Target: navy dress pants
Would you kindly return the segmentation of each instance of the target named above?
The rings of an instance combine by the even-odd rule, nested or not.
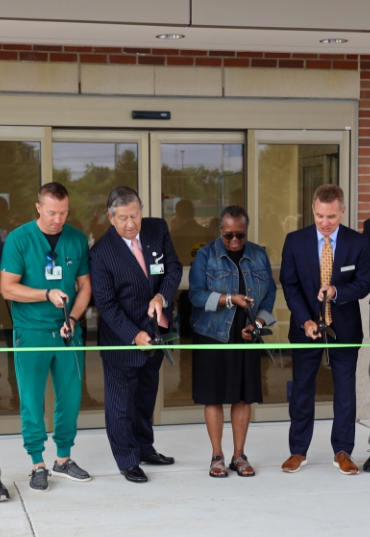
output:
[[[316,378],[322,357],[322,349],[294,349],[292,355],[293,377],[292,390],[289,409],[291,421],[289,440],[291,454],[300,454],[306,456],[313,435],[316,382]],[[334,417],[331,438],[332,447],[335,454],[342,450],[351,454],[354,446],[356,410],[356,369],[358,354],[358,348],[337,348],[329,350],[332,375],[334,387],[334,398],[333,403]]]
[[[120,470],[125,470],[133,466],[139,465],[142,457],[146,457],[156,452],[153,446],[154,438],[152,424],[152,416],[154,409],[158,387],[159,373],[163,358],[163,352],[157,351],[153,357],[148,359],[142,367],[124,366],[124,354],[122,358],[122,364],[113,364],[103,359],[104,376],[106,429],[113,455]]]

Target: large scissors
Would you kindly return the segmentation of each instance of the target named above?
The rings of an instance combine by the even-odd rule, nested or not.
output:
[[[70,346],[73,341],[73,333],[71,327],[68,309],[67,306],[67,302],[65,297],[62,297],[63,305],[64,318],[67,329],[65,337],[64,338],[63,337],[65,346]],[[81,372],[80,368],[76,351],[74,349],[74,354],[79,377],[81,381]]]
[[[152,321],[153,326],[154,338],[148,343],[153,346],[159,345],[163,345],[170,341],[172,341],[179,338],[179,334],[174,332],[161,334],[158,324],[157,313],[155,309]],[[175,363],[168,349],[162,349],[165,356],[171,365],[174,367]],[[153,350],[147,351],[150,358],[155,354],[155,349],[151,349]]]
[[[247,330],[252,336],[252,343],[257,341],[264,344],[265,343],[262,336],[271,335],[274,333],[268,328],[259,328],[256,323],[254,315],[253,315],[251,306],[249,301],[246,301],[247,305],[247,309],[248,315],[250,322],[253,326],[253,330]],[[269,349],[265,349],[272,363],[276,363]]]
[[[326,324],[325,316],[326,318],[326,311],[327,291],[323,291],[323,299],[321,305],[321,311],[319,317],[319,319],[315,321],[317,325],[317,331],[314,332],[315,336],[316,334],[321,333],[325,343],[328,344],[327,338],[327,334],[335,340],[336,340],[336,335],[333,329]],[[327,362],[329,365],[329,350],[327,347],[326,351],[327,357]]]

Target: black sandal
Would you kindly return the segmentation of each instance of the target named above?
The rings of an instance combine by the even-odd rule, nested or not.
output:
[[[209,474],[210,477],[217,478],[224,478],[228,477],[228,474],[225,466],[224,459],[223,457],[218,455],[219,456],[216,456],[212,457],[211,462]],[[212,473],[212,470],[217,468],[221,471],[217,473]]]
[[[247,457],[243,454],[242,456],[237,459],[232,459],[230,464],[229,467],[230,469],[237,472],[238,476],[243,477],[250,477],[255,476],[255,472],[251,465],[250,464]],[[242,472],[248,468],[252,468],[253,472],[248,474]],[[244,463],[239,466],[237,465],[240,463]]]

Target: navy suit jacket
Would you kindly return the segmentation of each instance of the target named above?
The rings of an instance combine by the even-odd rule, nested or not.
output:
[[[163,311],[171,323],[173,298],[178,288],[182,274],[182,268],[170,239],[167,223],[161,218],[143,218],[140,234],[140,238],[149,278],[147,278],[132,252],[112,225],[92,248],[90,254],[92,288],[94,301],[100,315],[99,324],[99,345],[106,346],[131,345],[138,333],[145,330],[151,336],[153,331],[147,311],[149,303],[156,293],[161,293],[169,303],[169,307]],[[147,359],[147,354],[133,347],[133,351],[101,351],[101,357],[117,365],[141,367]],[[164,264],[164,274],[150,275],[150,266],[155,260],[152,252],[157,252],[157,257],[164,256],[159,262]]]
[[[350,228],[340,225],[338,233],[333,265],[332,284],[337,290],[337,298],[335,302],[331,302],[332,319],[338,342],[347,343],[361,343],[363,337],[361,316],[358,300],[367,296],[370,291],[370,252],[368,238]],[[292,343],[309,342],[314,341],[306,337],[302,327],[307,320],[317,320],[321,304],[317,298],[320,287],[320,266],[316,226],[312,225],[303,229],[288,234],[283,248],[280,278],[286,301],[291,314],[289,339]]]

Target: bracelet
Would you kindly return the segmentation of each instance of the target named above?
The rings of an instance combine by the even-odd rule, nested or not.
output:
[[[51,290],[52,289],[47,289],[46,292],[46,300],[49,301],[50,301],[49,294]]]
[[[231,294],[227,294],[226,297],[225,305],[227,307],[225,308],[232,309],[234,306],[233,302],[232,304]]]
[[[75,326],[79,324],[79,321],[74,317],[73,316],[69,316],[69,320],[70,319],[74,322]]]

